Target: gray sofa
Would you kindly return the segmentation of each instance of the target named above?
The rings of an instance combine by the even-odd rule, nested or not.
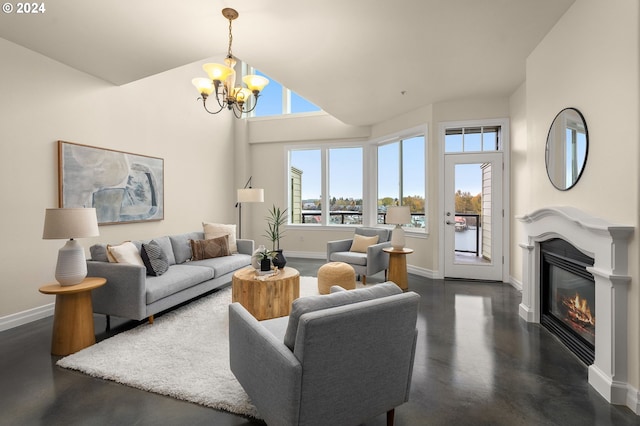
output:
[[[414,359],[417,334],[416,325],[420,296],[413,292],[403,293],[396,284],[389,282],[363,289],[334,292],[337,287],[332,287],[332,294],[299,298],[294,301],[290,316],[258,322],[240,303],[232,303],[229,308],[230,368],[267,424],[283,426],[304,425],[356,426],[386,411],[388,425],[393,425],[394,409],[408,400]]]
[[[235,271],[251,264],[251,255],[254,250],[254,240],[237,239],[238,252],[228,256],[192,261],[190,240],[203,240],[204,232],[192,232],[176,235],[159,237],[152,239],[161,246],[168,259],[169,267],[165,273],[159,276],[149,276],[144,266],[120,263],[109,263],[107,256],[107,244],[96,244],[90,248],[91,259],[87,261],[88,275],[107,278],[107,284],[92,291],[93,312],[107,315],[108,320],[110,315],[135,320],[141,320],[147,318],[153,323],[153,316],[158,313],[210,291],[230,284]],[[142,244],[150,241],[132,241],[140,251]]]

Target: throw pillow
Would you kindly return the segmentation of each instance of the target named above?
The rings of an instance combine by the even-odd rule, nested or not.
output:
[[[108,260],[114,259],[118,263],[124,263],[137,265],[141,266],[145,266],[143,262],[139,252],[136,246],[132,242],[128,241],[116,246],[107,245],[107,251],[108,255],[112,256]]]
[[[211,239],[199,240],[191,240],[192,256],[193,261],[213,258],[225,256],[230,256],[229,244],[227,235],[223,235],[223,236]]]
[[[355,234],[353,240],[352,245],[350,249],[351,252],[357,252],[366,253],[368,246],[373,245],[378,243],[379,236],[374,236],[368,237],[357,234]]]
[[[159,244],[155,241],[151,241],[150,243],[146,244],[143,243],[140,253],[148,275],[159,276],[166,272],[169,268],[169,261],[167,255]]]
[[[225,224],[209,223],[203,222],[203,226],[204,234],[205,239],[211,239],[225,235],[228,235],[230,253],[237,253],[236,232],[236,224]]]

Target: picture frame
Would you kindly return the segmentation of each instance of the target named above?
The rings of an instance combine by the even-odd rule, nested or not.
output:
[[[155,221],[164,220],[164,159],[160,158],[63,141],[58,141],[58,178],[59,208],[72,208],[95,207],[99,225]]]

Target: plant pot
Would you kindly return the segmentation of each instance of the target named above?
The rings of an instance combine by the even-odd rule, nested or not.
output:
[[[252,267],[257,270],[261,268],[260,262],[261,260],[259,256],[259,253],[266,251],[266,249],[264,245],[260,245],[253,253],[252,255],[251,262]]]
[[[283,254],[282,249],[278,249],[277,251],[276,249],[276,254],[272,261],[273,265],[278,268],[281,269],[285,267],[286,263],[286,259]]]
[[[260,270],[263,271],[270,271],[271,267],[271,261],[269,258],[265,258],[260,260]]]

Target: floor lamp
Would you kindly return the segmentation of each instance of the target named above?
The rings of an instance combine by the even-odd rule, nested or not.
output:
[[[242,211],[241,209],[242,203],[247,203],[264,202],[264,190],[261,188],[252,188],[251,185],[252,177],[250,177],[243,189],[237,189],[237,202],[236,206],[239,210],[238,233],[238,239],[242,238]]]

